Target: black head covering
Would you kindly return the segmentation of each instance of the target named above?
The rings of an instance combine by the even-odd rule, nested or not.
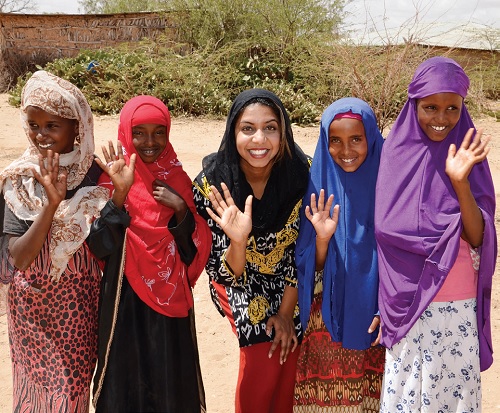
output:
[[[283,227],[297,202],[302,198],[307,187],[309,165],[308,158],[294,142],[290,119],[280,99],[272,92],[262,89],[250,89],[239,94],[234,101],[227,118],[226,129],[218,152],[209,155],[203,159],[202,166],[209,183],[221,190],[221,181],[227,185],[237,206],[243,211],[246,197],[254,194],[240,167],[240,156],[236,148],[235,129],[235,123],[243,108],[247,106],[248,102],[258,99],[263,99],[271,102],[280,113],[281,125],[284,130],[290,153],[285,151],[283,158],[274,164],[261,200],[253,198],[252,207],[253,236],[276,231]]]

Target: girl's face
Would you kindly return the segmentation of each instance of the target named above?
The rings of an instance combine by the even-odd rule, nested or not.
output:
[[[458,122],[460,118],[463,99],[459,94],[447,92],[445,93],[439,93],[428,96],[417,101],[417,116],[419,125],[430,140],[437,142],[443,141]]]
[[[250,169],[257,169],[270,170],[274,163],[274,159],[277,155],[280,149],[281,129],[280,121],[272,108],[266,105],[258,103],[254,103],[246,107],[236,120],[235,129],[236,148],[241,158],[240,165],[244,172]]]
[[[49,149],[56,153],[63,154],[71,152],[74,147],[74,143],[75,139],[78,134],[78,122],[74,119],[69,119],[51,114],[37,107],[32,106],[28,106],[26,110],[29,133],[29,137],[41,154],[45,157]]]
[[[368,149],[368,144],[363,123],[360,120],[347,118],[343,118],[332,121],[330,125],[329,130],[329,152],[333,160],[346,172],[354,172],[360,167],[367,157]]]
[[[144,163],[153,163],[161,154],[165,148],[168,142],[167,129],[166,125],[154,124],[141,124],[132,127],[132,142],[139,156]]]

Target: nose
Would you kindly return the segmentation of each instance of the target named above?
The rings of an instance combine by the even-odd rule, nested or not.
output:
[[[40,141],[44,139],[42,133],[40,132],[38,132],[35,138],[36,138],[37,141]]]
[[[342,144],[340,152],[342,155],[346,155],[349,154],[350,150],[350,145],[347,143],[343,143],[345,144]]]
[[[144,139],[145,144],[149,146],[154,144],[155,140],[154,138],[154,134],[150,133],[146,133]]]
[[[443,123],[446,119],[446,112],[444,111],[437,111],[435,118],[439,123]]]
[[[266,140],[266,136],[263,130],[261,129],[257,129],[254,134],[252,138],[253,141],[256,142],[262,143]]]

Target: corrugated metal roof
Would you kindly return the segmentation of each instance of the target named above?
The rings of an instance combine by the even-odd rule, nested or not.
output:
[[[398,44],[402,44],[409,42],[423,45],[482,50],[500,50],[500,29],[476,23],[469,22],[465,24],[447,23],[434,23],[428,24],[422,23],[416,24],[410,27],[404,26],[398,28],[379,31],[374,30],[364,35],[362,39],[357,39],[363,44],[375,45]]]

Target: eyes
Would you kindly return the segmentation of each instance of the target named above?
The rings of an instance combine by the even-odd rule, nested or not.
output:
[[[46,129],[51,130],[57,129],[57,128],[61,126],[58,123],[54,122],[52,123],[48,123],[45,127]],[[29,129],[32,131],[37,131],[40,127],[37,123],[33,122],[28,122]]]
[[[426,111],[436,111],[440,108],[434,105],[427,105],[422,108]],[[446,108],[447,111],[455,111],[459,110],[459,108],[453,105]]]
[[[349,142],[356,144],[360,143],[364,141],[364,138],[361,136],[354,136],[349,138]],[[333,137],[329,137],[329,143],[332,145],[338,144],[342,144],[343,142],[343,140],[337,137],[331,136]]]
[[[245,133],[246,134],[252,134],[256,132],[259,128],[253,125],[249,124],[242,124],[244,125],[240,125],[239,130]],[[264,126],[263,130],[264,132],[268,132],[270,133],[278,131],[278,125],[276,122],[272,122]]]
[[[149,132],[144,129],[140,128],[134,128],[136,127],[132,128],[132,133],[133,137],[138,138],[140,138],[145,137],[149,135]],[[162,128],[155,129],[152,133],[153,136],[163,137],[166,136],[167,132],[165,127],[160,127]]]

